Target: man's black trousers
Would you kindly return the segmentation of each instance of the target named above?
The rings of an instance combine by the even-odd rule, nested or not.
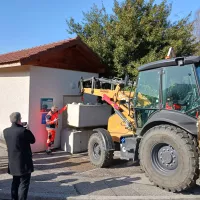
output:
[[[11,191],[12,200],[26,200],[27,198],[29,187],[30,182],[31,174],[25,174],[27,175],[19,176],[13,176],[13,180],[12,184]]]

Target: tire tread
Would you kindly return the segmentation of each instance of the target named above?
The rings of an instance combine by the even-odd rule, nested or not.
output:
[[[112,164],[114,153],[114,151],[105,151],[104,159],[98,164],[96,164],[93,162],[91,162],[93,166],[100,168],[104,168],[110,166]],[[97,137],[102,143],[104,145],[102,138],[98,132],[97,132],[95,133],[94,133],[91,135],[89,140],[90,140],[94,137]],[[90,143],[88,141],[88,155],[90,159],[90,146],[89,148]]]
[[[187,180],[185,180],[182,184],[175,188],[172,188],[161,186],[155,183],[153,184],[167,191],[176,192],[178,192],[189,189],[190,188],[196,184],[196,180],[198,179],[199,175],[199,160],[197,142],[195,137],[180,128],[174,126],[168,125],[158,125],[148,130],[144,136],[144,138],[146,134],[150,134],[153,130],[160,129],[167,129],[176,133],[181,139],[185,141],[185,144],[187,148],[190,153],[190,158],[192,161],[192,172],[188,178],[187,176]],[[146,177],[148,177],[151,182],[153,182],[152,178],[149,176],[145,170],[143,162],[140,158],[141,147],[142,145],[142,139],[139,146],[139,155],[140,165],[142,169],[145,173]]]

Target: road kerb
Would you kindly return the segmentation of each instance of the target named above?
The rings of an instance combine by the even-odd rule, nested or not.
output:
[[[90,195],[71,196],[68,194],[53,194],[45,193],[29,192],[28,199],[31,200],[200,200],[200,196],[198,195],[186,195],[168,196],[96,196]],[[7,192],[0,191],[0,200],[10,200],[10,192],[6,191]]]

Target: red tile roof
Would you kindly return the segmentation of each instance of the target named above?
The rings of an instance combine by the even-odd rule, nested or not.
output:
[[[59,46],[64,45],[73,41],[77,41],[79,40],[78,36],[77,38],[70,39],[61,41],[48,44],[35,47],[18,51],[8,53],[4,54],[0,54],[0,64],[4,64],[9,63],[18,62],[23,59],[37,54],[48,50]]]

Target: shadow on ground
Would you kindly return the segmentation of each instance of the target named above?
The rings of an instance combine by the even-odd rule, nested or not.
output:
[[[192,188],[186,191],[182,192],[181,193],[181,194],[186,195],[200,195],[200,185],[197,185]]]
[[[44,193],[44,191],[49,194],[57,194],[62,195],[67,197],[71,196],[84,195],[93,194],[91,193],[97,192],[101,195],[104,195],[105,190],[111,188],[110,193],[115,196],[116,195],[113,191],[112,189],[115,188],[132,184],[133,181],[136,181],[140,179],[140,177],[130,178],[132,177],[124,177],[106,178],[102,180],[99,180],[91,182],[87,181],[78,182],[77,183],[78,179],[71,176],[74,172],[66,172],[64,173],[55,173],[39,175],[33,176],[31,179],[30,190],[28,191],[37,193],[39,196],[39,193]],[[7,186],[4,188],[9,188],[9,185],[11,185],[11,179],[6,179],[8,180],[0,180],[0,185]]]
[[[7,156],[0,156],[0,174],[7,173],[7,171],[8,165]]]
[[[96,168],[92,165],[91,166],[87,153],[76,154],[72,155],[68,153],[60,151],[58,152],[56,152],[51,155],[47,155],[44,153],[35,154],[33,155],[34,165],[37,170],[46,170],[53,169],[70,168],[74,168],[79,171],[83,171],[92,169]],[[108,167],[111,169],[114,169],[130,167],[139,166],[139,163],[133,163],[132,161],[122,160],[118,158],[115,158],[113,161],[112,166]],[[79,170],[77,169],[80,168]]]
[[[36,170],[53,170],[51,169],[58,170],[66,170],[65,168],[71,169],[72,168],[78,168],[79,166],[83,169],[92,167],[88,159],[87,154],[82,154],[72,155],[68,153],[60,151],[58,152],[53,152],[52,155],[46,155],[45,153],[33,154],[34,166]]]
[[[34,165],[36,173],[33,173],[31,180],[30,191],[39,192],[37,193],[43,192],[63,194],[63,195],[68,194],[72,196],[81,195],[79,194],[85,195],[93,193],[98,191],[99,194],[104,195],[104,189],[115,188],[121,186],[129,185],[133,182],[141,179],[140,177],[136,177],[132,178],[128,176],[110,178],[106,178],[102,177],[98,180],[91,182],[87,181],[87,178],[78,179],[77,176],[71,176],[79,172],[83,172],[96,168],[91,165],[87,155],[87,153],[79,154],[75,155],[71,155],[65,152],[56,152],[49,156],[44,153],[33,154]],[[7,156],[3,157],[0,157],[1,163],[0,171],[3,173],[7,173]],[[127,162],[119,159],[115,159],[113,163],[112,168],[126,167]],[[4,185],[6,189],[9,188],[11,183],[11,175],[10,179],[0,180],[0,185]],[[39,171],[43,171],[43,174],[38,175]],[[111,195],[115,195],[114,193]]]
[[[122,160],[119,158],[115,158],[113,161],[112,166],[109,167],[112,169],[131,167],[132,165],[132,167],[136,167],[140,166],[139,163],[139,162],[128,161],[126,160]]]
[[[83,172],[88,171],[96,168],[91,165],[87,155],[87,153],[79,154],[75,155],[71,155],[65,152],[60,151],[54,153],[51,155],[47,155],[44,153],[33,154],[34,166],[37,173],[33,174],[31,181],[30,191],[41,193],[40,192],[56,193],[61,194],[68,196],[85,195],[91,194],[95,192],[99,195],[105,195],[105,189],[111,188],[110,192],[112,192],[114,196],[116,191],[111,189],[116,188],[123,186],[131,185],[141,179],[140,177],[131,177],[130,174],[120,177],[118,172],[124,168],[126,171],[130,168],[137,166],[140,166],[138,162],[135,163],[117,158],[114,158],[113,165],[109,167],[108,171],[116,171],[117,176],[108,178],[103,176],[99,178],[100,180],[91,181],[87,181],[86,176],[81,178],[77,178],[77,172]],[[0,156],[0,175],[7,172],[7,156]],[[182,194],[187,195],[200,195],[200,186],[198,185],[195,187],[185,192],[182,192]],[[0,186],[5,186],[5,188],[10,188],[11,180],[11,176],[10,179],[0,180]],[[99,172],[92,171],[90,172],[96,179],[95,173]],[[44,174],[38,175],[41,170]],[[72,177],[74,173],[76,176]]]

